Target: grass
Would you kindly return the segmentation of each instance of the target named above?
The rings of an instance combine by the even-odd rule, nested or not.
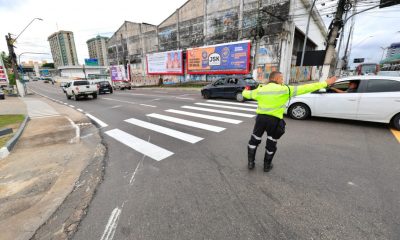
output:
[[[12,127],[18,124],[22,123],[25,117],[24,115],[0,115],[0,128]],[[14,125],[13,126],[9,126],[12,125]]]
[[[0,148],[1,148],[6,144],[9,139],[11,139],[21,123],[22,123],[25,117],[24,115],[0,115],[0,129],[5,128],[12,128],[14,132],[0,137]]]

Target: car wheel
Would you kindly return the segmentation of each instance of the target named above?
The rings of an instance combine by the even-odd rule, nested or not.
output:
[[[209,91],[204,91],[203,94],[203,98],[206,99],[210,99],[211,97],[211,95]]]
[[[399,113],[393,117],[391,122],[393,127],[397,130],[400,130],[400,113]]]
[[[299,120],[303,120],[307,118],[311,115],[311,112],[309,108],[306,104],[300,103],[296,103],[291,106],[290,107],[288,111],[289,115],[292,119]]]
[[[244,102],[244,98],[241,92],[237,92],[239,93],[236,93],[236,100],[240,102]]]
[[[66,93],[66,95],[67,99],[71,99],[71,96]]]
[[[113,89],[110,89],[110,94],[112,94],[113,93]]]
[[[97,94],[95,93],[92,95],[93,99],[97,99]]]

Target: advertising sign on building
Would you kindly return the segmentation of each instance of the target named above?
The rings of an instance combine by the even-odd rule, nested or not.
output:
[[[85,59],[85,65],[90,66],[99,66],[99,63],[97,58],[88,58],[90,59]]]
[[[182,51],[180,50],[176,50],[178,51],[173,51],[154,53],[148,54],[146,55],[147,63],[147,70],[148,74],[165,75],[182,75],[183,73]]]
[[[115,65],[110,67],[111,80],[114,81],[127,81],[130,79],[128,79],[124,65]]]
[[[250,71],[250,41],[243,41],[239,42],[236,42],[196,48],[192,48],[187,50],[187,72],[190,74],[248,74]]]

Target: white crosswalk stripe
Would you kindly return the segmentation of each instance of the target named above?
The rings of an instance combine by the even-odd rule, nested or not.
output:
[[[217,113],[228,115],[244,117],[250,118],[255,117],[255,115],[243,113],[228,111],[214,109],[198,107],[190,106],[185,106],[187,105],[180,107],[182,108],[195,110],[202,111]]]
[[[243,121],[232,119],[226,118],[214,116],[202,114],[190,112],[177,110],[171,109],[169,109],[164,111],[169,112],[183,115],[190,116],[207,119],[212,120],[229,123],[236,124],[238,124],[242,122]]]
[[[174,154],[174,153],[158,146],[143,140],[125,132],[118,129],[114,129],[106,132],[104,133],[122,143],[138,152],[139,152],[157,161],[160,161]]]
[[[231,105],[244,106],[253,107],[257,108],[257,103],[245,103],[231,102],[225,101],[211,100],[207,100],[207,102],[214,103],[218,103]]]
[[[214,104],[202,103],[195,103],[196,105],[207,106],[211,107],[222,108],[238,110],[246,111],[255,112],[255,109],[252,109],[240,107],[229,106],[223,105]]]
[[[196,122],[178,118],[168,116],[154,113],[151,114],[148,114],[147,116],[171,122],[178,124],[189,126],[195,128],[197,128],[214,132],[220,132],[226,129],[224,128],[212,125]]]
[[[139,120],[134,118],[130,118],[130,119],[125,120],[125,122],[132,123],[131,124],[145,128],[154,131],[173,137],[193,144],[202,140],[203,140],[203,138],[192,135],[168,128],[151,123]]]

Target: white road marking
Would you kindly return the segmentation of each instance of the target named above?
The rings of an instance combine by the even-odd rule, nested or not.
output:
[[[179,97],[174,97],[177,99],[190,100],[196,100],[193,98]]]
[[[94,133],[89,133],[89,134],[82,136],[81,139],[87,138],[94,135],[92,134]]]
[[[158,98],[150,100],[151,101],[159,101],[160,99],[161,98]]]
[[[238,124],[242,122],[243,121],[232,119],[226,118],[214,116],[202,114],[190,112],[177,110],[171,109],[169,109],[164,111],[179,114],[190,116],[207,119],[212,120],[229,123],[236,124]]]
[[[101,239],[102,240],[112,240],[114,236],[116,228],[117,228],[118,220],[121,213],[121,208],[116,207],[112,212],[109,219],[102,236]]]
[[[183,141],[189,142],[193,144],[202,140],[203,140],[203,138],[192,135],[168,128],[151,123],[132,118],[126,120],[124,121],[132,124],[135,125],[154,131],[173,137],[179,139]]]
[[[156,145],[150,143],[134,136],[127,133],[118,129],[114,129],[106,132],[105,133],[116,140],[137,151],[157,161],[160,161],[174,154],[174,153],[167,150]]]
[[[77,110],[81,112],[83,112],[83,110],[78,108]]]
[[[256,104],[250,103],[243,103],[233,102],[223,101],[211,100],[207,100],[207,102],[214,103],[218,103],[231,105],[246,106],[252,107],[256,107],[258,106],[256,102]]]
[[[70,106],[69,107],[74,108],[76,107],[72,105],[68,105]]]
[[[169,93],[165,91],[153,91],[156,93],[163,93],[164,94],[165,93]]]
[[[132,93],[132,94],[129,95],[138,96],[142,96],[147,94]]]
[[[102,99],[114,101],[125,103],[132,104],[137,104],[134,102],[125,101],[116,99],[109,98],[105,98],[103,97]]]
[[[205,108],[189,106],[182,106],[182,108],[196,110],[201,111],[205,111],[210,112],[223,114],[230,115],[238,116],[242,117],[246,117],[251,118],[256,116],[251,114],[242,113],[227,111],[220,110],[214,109]]]
[[[105,123],[99,119],[90,114],[86,114],[87,118],[88,117],[97,123],[101,128],[106,127],[109,125]]]
[[[352,182],[348,182],[349,185],[354,186],[358,186],[356,184]]]
[[[173,117],[168,116],[154,113],[151,114],[148,114],[147,116],[163,120],[175,123],[192,127],[210,131],[215,132],[220,132],[226,129],[221,127],[206,124],[192,121],[187,120]]]
[[[119,105],[111,107],[111,109],[113,109],[121,107],[121,105]]]
[[[157,106],[145,104],[140,104],[140,105],[149,107],[153,107],[153,108],[157,107]]]
[[[194,103],[197,105],[207,106],[219,108],[233,109],[236,110],[248,111],[255,112],[255,109],[253,109],[238,107],[228,106],[215,104],[201,103]]]
[[[68,105],[68,103],[63,103],[64,105]]]

